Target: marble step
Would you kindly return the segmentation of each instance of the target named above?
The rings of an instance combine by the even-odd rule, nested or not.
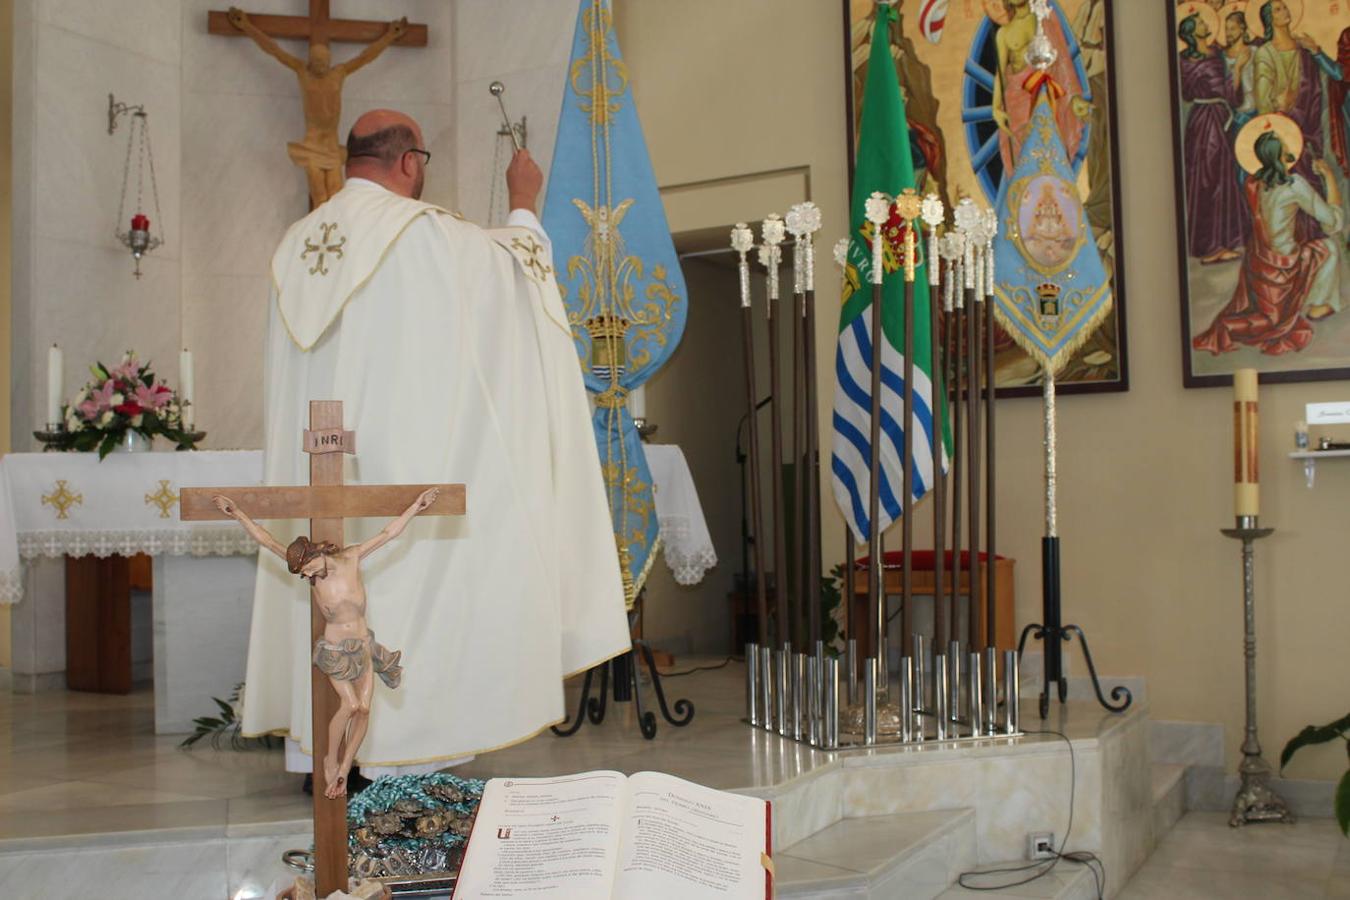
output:
[[[1099,896],[1096,882],[1092,873],[1086,866],[1066,862],[1062,862],[1045,875],[1031,882],[1004,890],[974,890],[955,885],[938,895],[939,900],[970,900],[977,897],[986,900],[1011,900],[1011,898],[1043,900],[1095,900]],[[1010,868],[1028,865],[1025,859],[1006,863],[980,867],[984,869]],[[986,879],[971,881],[977,885],[996,885],[1001,882],[994,875]],[[999,876],[1009,882],[1020,880],[1015,874]]]
[[[976,865],[975,813],[969,808],[842,819],[809,837],[776,851],[777,898],[908,898],[929,900],[942,894],[960,873]]]
[[[1186,766],[1181,764],[1153,763],[1151,767],[1154,829],[1154,841],[1161,841],[1185,812],[1185,797],[1186,793],[1185,778]]]

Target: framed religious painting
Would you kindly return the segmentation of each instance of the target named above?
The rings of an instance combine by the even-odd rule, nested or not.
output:
[[[1161,0],[1167,4],[1175,160],[1184,380],[1187,387],[1226,385],[1237,368],[1256,368],[1265,383],[1350,378],[1350,312],[1342,311],[1350,295],[1350,4],[1344,0]]]
[[[966,196],[994,208],[1004,196],[1015,164],[1013,135],[1028,130],[1035,95],[1026,82],[1032,71],[1025,61],[1026,48],[1037,28],[1029,0],[899,0],[897,20],[891,25],[891,46],[906,106],[910,140],[921,194],[935,191],[950,206]],[[1110,280],[1113,299],[1112,310],[1057,374],[1056,384],[1063,393],[1128,390],[1124,275],[1117,261],[1123,257],[1116,140],[1111,0],[1051,0],[1046,32],[1058,54],[1050,71],[1059,107],[1062,137],[1075,176],[1078,195]],[[843,0],[846,29],[846,68],[850,181],[862,111],[862,98],[875,15],[875,0]],[[1000,395],[1040,395],[1041,367],[999,329],[996,335],[996,372]]]

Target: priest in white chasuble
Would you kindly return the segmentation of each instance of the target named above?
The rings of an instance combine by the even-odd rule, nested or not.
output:
[[[419,199],[428,158],[417,123],[400,113],[380,109],[360,117],[348,138],[347,184],[333,197],[290,228],[275,254],[265,373],[265,484],[307,484],[309,459],[300,447],[310,399],[343,400],[346,427],[356,432],[356,456],[345,458],[348,483],[466,483],[467,516],[413,520],[403,543],[368,563],[368,622],[381,645],[403,653],[404,677],[398,691],[375,691],[368,732],[356,762],[371,776],[391,767],[433,769],[470,755],[515,744],[564,719],[563,678],[629,649],[622,582],[581,371],[553,274],[548,242],[532,210],[543,177],[526,152],[516,155],[507,174],[513,209],[507,228],[489,232]],[[309,586],[269,553],[259,557],[243,712],[244,733],[283,733],[311,758]],[[375,534],[384,521],[347,520],[348,544]],[[271,529],[286,540],[307,532],[308,522],[294,520]],[[304,772],[310,763],[288,743],[287,768]]]

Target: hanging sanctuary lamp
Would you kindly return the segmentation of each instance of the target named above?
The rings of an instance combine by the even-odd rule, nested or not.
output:
[[[135,261],[134,276],[139,279],[141,275],[140,262],[143,256],[163,244],[162,225],[147,114],[142,104],[133,106],[115,101],[114,96],[109,93],[108,134],[115,132],[119,115],[130,113],[131,117],[117,222],[118,226],[114,232],[118,240],[130,250]],[[152,220],[146,215],[143,198],[143,185],[148,167],[151,190],[157,220],[161,223],[161,231],[158,236],[151,232]],[[133,149],[137,152],[136,196],[130,220],[126,218],[127,196],[130,183],[130,172]],[[125,231],[120,228],[123,222],[129,222]]]

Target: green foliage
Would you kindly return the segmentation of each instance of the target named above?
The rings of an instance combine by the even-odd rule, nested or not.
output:
[[[219,711],[219,717],[202,716],[194,719],[195,731],[180,743],[180,748],[190,748],[204,738],[208,738],[211,745],[216,749],[220,749],[227,740],[230,748],[235,750],[258,749],[274,749],[282,746],[282,739],[276,736],[246,737],[240,733],[240,723],[236,711],[244,686],[242,682],[235,686],[228,701],[212,697]]]
[[[1338,739],[1346,741],[1347,754],[1350,755],[1350,713],[1343,717],[1325,725],[1317,726],[1307,725],[1293,738],[1288,741],[1280,754],[1280,767],[1281,773],[1288,764],[1296,752],[1304,747],[1325,743]],[[1336,818],[1343,833],[1350,837],[1350,768],[1338,782],[1334,798],[1334,807]]]

